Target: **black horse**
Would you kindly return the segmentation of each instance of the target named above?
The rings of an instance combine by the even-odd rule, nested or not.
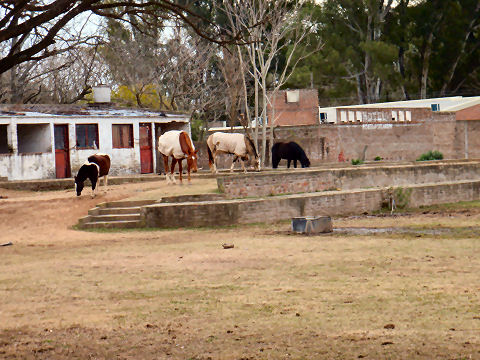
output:
[[[283,142],[275,143],[272,148],[272,166],[274,169],[277,168],[279,163],[281,159],[287,159],[287,167],[290,168],[290,163],[293,159],[295,169],[297,166],[297,161],[300,161],[302,168],[308,167],[310,166],[310,162],[305,153],[303,149],[296,143],[292,141],[287,143]]]

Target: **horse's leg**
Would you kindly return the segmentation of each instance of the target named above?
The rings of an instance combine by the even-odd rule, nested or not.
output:
[[[95,198],[97,189],[100,183],[100,179],[101,178],[97,177],[96,181],[91,181],[92,183],[92,192],[91,197],[92,199]]]
[[[104,188],[105,192],[107,192],[108,180],[108,175],[105,175],[104,178]]]
[[[247,173],[247,169],[246,171],[244,160],[241,158],[240,158],[242,169],[244,173]]]
[[[178,160],[179,168],[179,174],[180,184],[183,184],[182,175],[183,170],[182,165],[182,161],[183,163],[182,159],[180,159]]]
[[[289,159],[287,159],[287,168],[291,168],[290,167],[291,160]]]
[[[167,156],[163,154],[162,153],[164,165],[164,169],[166,178],[167,184],[170,183],[170,179],[168,169],[169,169],[168,164],[168,156]]]
[[[188,159],[187,162],[187,170],[188,182],[189,186],[191,183],[190,168],[190,164],[188,163]]]
[[[293,160],[294,164],[294,168],[297,168],[297,159],[295,159]]]
[[[216,149],[215,147],[213,151],[212,150],[213,164],[213,173],[216,174],[217,174],[216,159],[217,154]]]
[[[234,170],[234,165],[237,160],[238,160],[238,156],[236,154],[233,159],[232,164],[230,170],[230,172],[233,172]]]
[[[175,176],[174,175],[174,171],[177,160],[176,158],[172,156],[171,171],[170,176],[171,174],[171,179],[174,184],[176,184]],[[181,178],[181,174],[180,172],[180,176]]]

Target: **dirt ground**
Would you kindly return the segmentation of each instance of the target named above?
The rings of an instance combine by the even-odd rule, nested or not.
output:
[[[77,199],[72,190],[38,193],[1,190],[0,215],[0,243],[13,242],[11,246],[0,247],[0,358],[11,359],[398,359],[480,359],[480,260],[479,254],[480,202],[424,209],[404,215],[360,216],[333,219],[335,228],[389,229],[393,231],[360,235],[351,231],[308,237],[290,233],[288,222],[225,228],[181,229],[170,231],[108,231],[88,232],[72,229],[78,219],[99,202],[131,198],[150,198],[183,193],[213,192],[216,184],[210,178],[189,186],[167,186],[164,181],[110,186],[108,192],[92,199],[87,195]],[[235,244],[233,249],[223,250],[222,243]],[[408,232],[396,232],[398,227]]]

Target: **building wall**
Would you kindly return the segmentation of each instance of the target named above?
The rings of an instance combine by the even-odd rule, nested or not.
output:
[[[155,129],[160,127],[162,132],[171,129],[181,129],[190,132],[189,123],[179,122],[164,123],[160,124],[148,118],[99,118],[70,116],[66,117],[48,117],[44,116],[40,118],[23,118],[13,117],[9,119],[4,118],[0,119],[0,124],[7,125],[8,137],[8,146],[11,146],[12,152],[6,153],[0,153],[0,177],[6,177],[10,180],[26,180],[52,178],[56,177],[55,165],[54,124],[68,124],[68,129],[70,162],[72,175],[75,175],[90,155],[100,152],[110,155],[112,160],[110,175],[139,174],[141,166],[140,162],[139,129],[139,123],[150,123],[155,135]],[[98,124],[98,135],[99,149],[77,149],[76,144],[76,124]],[[133,124],[133,148],[126,148],[118,149],[112,147],[112,124]],[[43,151],[35,152],[28,152],[36,149],[23,146],[23,153],[19,153],[18,134],[18,125],[40,123],[44,126],[38,127],[39,131],[30,135],[20,135],[24,142],[30,138],[34,144],[41,144]],[[152,137],[153,169],[157,166],[158,151],[156,150],[157,136]],[[21,132],[30,127],[20,126]]]
[[[287,94],[288,90],[277,91],[275,98],[272,92],[268,94],[276,113],[273,113],[271,104],[267,108],[267,114],[269,121],[274,118],[274,125],[278,126],[291,125],[309,125],[318,124],[319,120],[318,101],[318,93],[317,89],[301,89],[292,91],[298,91],[299,97],[297,102],[287,102]]]
[[[470,120],[460,121],[455,119],[455,113],[435,113],[427,109],[412,109],[412,122],[381,122],[371,123],[357,122],[338,124],[325,124],[305,126],[280,126],[275,128],[275,142],[288,141],[295,141],[304,149],[313,166],[323,163],[342,162],[349,162],[353,159],[361,159],[365,161],[372,161],[378,156],[387,161],[410,161],[415,160],[422,154],[431,150],[437,150],[443,153],[445,159],[480,158],[480,120]],[[201,167],[208,168],[208,159],[205,142],[195,142],[196,148],[200,149],[199,163]],[[224,156],[219,159],[219,168],[229,168],[232,160],[232,156]],[[280,167],[286,166],[286,160],[281,160]]]

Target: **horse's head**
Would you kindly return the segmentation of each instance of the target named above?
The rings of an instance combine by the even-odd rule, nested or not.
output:
[[[256,171],[260,171],[261,169],[261,164],[260,157],[256,156],[258,157],[255,157],[254,162],[254,168]]]
[[[305,156],[304,157],[303,156],[301,160],[302,166],[302,168],[306,168],[310,167],[311,164],[309,159]]]
[[[77,176],[74,177],[75,181],[75,191],[78,197],[79,196],[80,196],[82,191],[84,187],[84,182],[79,180],[77,177]]]
[[[187,165],[190,170],[194,172],[196,172],[198,171],[197,158],[198,160],[197,154],[198,150],[193,151],[195,152],[190,153],[187,157]]]

